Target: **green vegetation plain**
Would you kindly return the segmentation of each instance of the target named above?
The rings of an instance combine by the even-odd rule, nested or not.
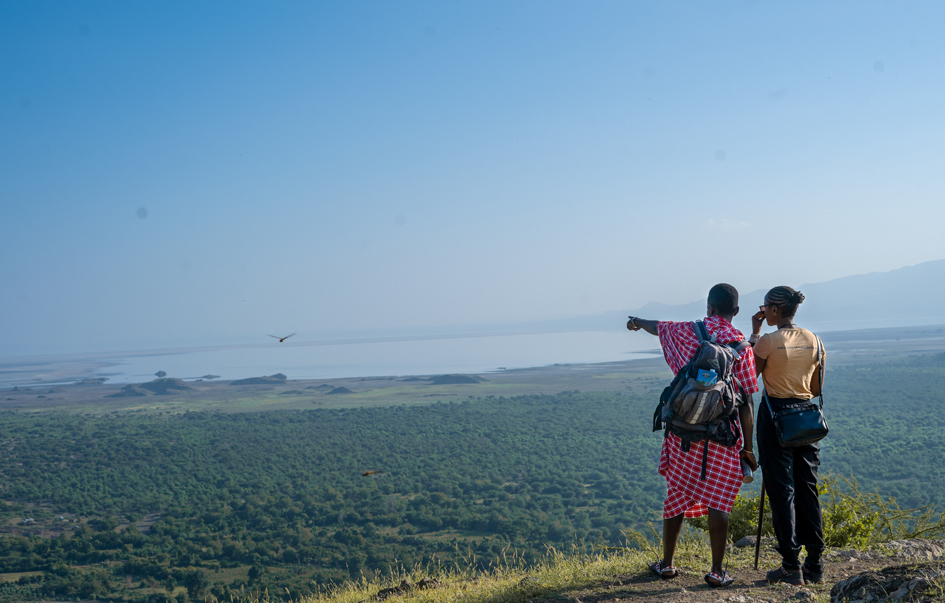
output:
[[[0,481],[5,505],[0,509],[0,596],[9,600],[96,598],[133,600],[240,595],[269,589],[270,595],[293,599],[324,585],[428,563],[482,569],[511,549],[527,564],[540,560],[550,546],[562,550],[579,541],[615,547],[624,543],[624,532],[659,520],[664,487],[655,470],[661,438],[648,427],[655,398],[667,381],[667,370],[657,361],[510,371],[476,384],[441,386],[390,378],[346,381],[355,394],[279,394],[311,386],[297,381],[262,391],[221,384],[201,385],[180,395],[139,398],[103,398],[118,388],[64,388],[31,406],[24,401],[37,391],[13,393],[0,422]],[[856,341],[849,352],[835,354],[828,375],[827,415],[833,432],[824,443],[823,470],[857,477],[861,487],[896,497],[903,506],[945,506],[945,456],[941,385],[945,376],[945,354],[910,355],[866,350]]]

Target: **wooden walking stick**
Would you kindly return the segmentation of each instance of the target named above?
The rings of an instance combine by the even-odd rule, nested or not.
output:
[[[758,530],[755,550],[754,569],[757,570],[759,563],[760,549],[762,534],[762,529],[764,516],[765,496],[765,486],[764,481],[762,478],[761,491],[761,498],[759,508],[760,508],[758,522]]]

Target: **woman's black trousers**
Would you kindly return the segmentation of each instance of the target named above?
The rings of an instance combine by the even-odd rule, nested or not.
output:
[[[820,442],[790,449],[781,447],[767,406],[762,398],[758,414],[757,429],[758,459],[762,469],[765,489],[769,498],[774,527],[785,569],[800,570],[799,554],[802,546],[806,548],[808,566],[813,570],[820,570],[820,558],[824,548],[821,508],[817,490],[817,475],[819,464]],[[782,399],[768,397],[775,412],[787,405],[802,402],[794,399]]]

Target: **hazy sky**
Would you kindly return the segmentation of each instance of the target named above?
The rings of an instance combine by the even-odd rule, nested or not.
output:
[[[346,2],[6,2],[0,4],[0,350],[5,355],[254,341],[264,334],[495,323],[637,308],[650,300],[678,304],[700,298],[714,282],[727,281],[744,291],[885,270],[945,257],[943,156],[945,89],[945,4],[938,2]]]

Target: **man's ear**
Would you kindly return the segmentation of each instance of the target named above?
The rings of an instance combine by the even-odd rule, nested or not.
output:
[[[732,314],[733,317],[738,315],[739,311],[739,307],[737,306],[736,306]]]
[[[706,316],[709,317],[716,315],[718,312],[716,308],[710,304],[707,304]]]

